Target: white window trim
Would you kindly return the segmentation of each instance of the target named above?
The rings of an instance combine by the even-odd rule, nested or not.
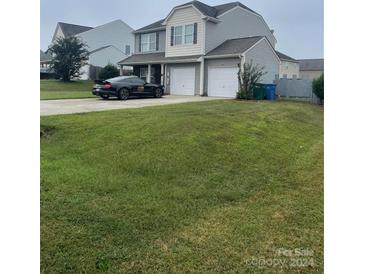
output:
[[[147,52],[156,51],[157,35],[156,33],[148,33],[146,34],[142,34],[140,40],[141,38],[141,52]],[[146,43],[143,42],[143,41],[142,37],[144,36],[148,37]],[[154,36],[154,43],[151,43],[151,36]],[[144,44],[147,45],[147,49],[145,50],[144,51],[143,46]],[[156,45],[151,49],[151,44],[152,44]]]
[[[174,27],[173,44],[174,46],[189,45],[193,45],[194,43],[194,24],[187,24],[185,25],[179,25]],[[186,39],[186,27],[191,25],[193,30],[191,34],[192,36],[192,41],[189,43],[187,43],[185,37]],[[176,28],[180,28],[178,27],[182,27],[182,34],[180,35],[176,35]],[[177,36],[180,37],[181,35],[181,44],[177,44],[176,42],[176,38]]]
[[[184,44],[189,45],[194,44],[194,24],[186,24],[188,25],[184,25],[183,32],[184,39],[182,40],[184,40]],[[192,33],[190,34],[192,37],[191,42],[189,43],[186,42],[186,27],[188,26],[192,26]]]

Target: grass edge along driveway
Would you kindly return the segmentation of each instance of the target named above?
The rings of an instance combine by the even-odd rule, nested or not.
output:
[[[43,100],[66,99],[74,99],[91,98],[96,97],[92,95],[92,89],[93,81],[83,80],[77,81],[65,82],[58,80],[40,80],[40,99]]]
[[[289,102],[245,102],[225,100],[137,109],[110,111],[95,113],[46,117],[41,118],[43,133],[41,140],[41,273],[77,273],[218,273],[222,272],[243,273],[323,273],[323,108],[309,104]],[[260,268],[255,264],[259,258],[267,262],[271,259],[282,259],[284,267],[264,265]],[[277,251],[282,250],[309,250],[310,256],[285,256]]]

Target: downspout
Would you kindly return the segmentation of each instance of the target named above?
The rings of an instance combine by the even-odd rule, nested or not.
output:
[[[241,62],[240,63],[241,74],[239,75],[241,81],[240,81],[242,84],[242,77],[241,75],[243,74],[244,70],[244,65],[246,61],[246,57],[244,52],[243,54],[239,55],[240,57]]]

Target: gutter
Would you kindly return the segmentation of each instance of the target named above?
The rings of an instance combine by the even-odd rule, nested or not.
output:
[[[132,65],[141,65],[154,64],[158,64],[181,63],[193,63],[200,62],[196,59],[185,59],[181,60],[163,60],[157,61],[159,60],[154,61],[150,61],[132,62],[128,63],[118,62],[118,65],[127,65],[125,66]]]
[[[160,28],[155,28],[142,30],[138,30],[131,32],[135,34],[142,33],[147,33],[156,31],[165,30],[166,30],[166,27],[158,27]]]
[[[238,54],[232,54],[216,55],[206,56],[203,58],[208,59],[216,59],[231,58],[237,58],[235,57],[239,58],[240,56],[240,54],[236,53]]]

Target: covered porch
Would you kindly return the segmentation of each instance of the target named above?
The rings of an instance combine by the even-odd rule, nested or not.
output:
[[[147,83],[151,83],[155,84],[164,85],[165,64],[147,64],[145,65],[134,65],[133,68],[133,75],[135,75],[146,81]],[[122,66],[122,71],[123,69],[123,64]]]

